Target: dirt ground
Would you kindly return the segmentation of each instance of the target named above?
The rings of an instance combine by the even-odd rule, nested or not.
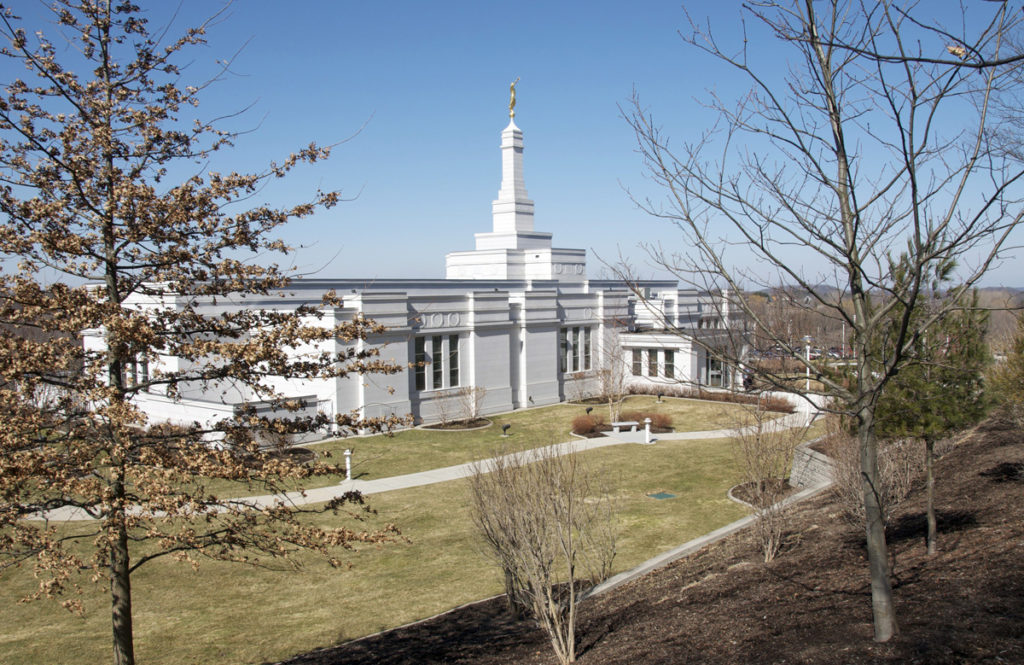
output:
[[[923,495],[915,494],[898,509],[889,531],[899,634],[886,644],[873,643],[867,565],[862,533],[844,520],[827,492],[799,506],[785,550],[770,566],[762,565],[748,534],[740,534],[586,603],[582,613],[579,664],[610,665],[781,663],[822,664],[855,663],[1024,663],[1024,433],[995,418],[985,423],[936,464],[939,554],[928,558],[924,544]],[[498,600],[466,607],[413,626],[296,657],[289,665],[441,664],[528,665],[556,663],[546,638],[531,623],[510,621]]]

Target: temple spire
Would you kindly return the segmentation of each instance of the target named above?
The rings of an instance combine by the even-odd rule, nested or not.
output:
[[[501,139],[502,165],[502,178],[498,198],[492,202],[493,230],[496,233],[514,233],[533,230],[534,202],[528,198],[523,175],[523,133],[515,124],[516,86],[520,79],[516,78],[510,85],[509,124],[502,132]]]
[[[552,233],[534,230],[534,202],[528,198],[523,175],[523,132],[514,124],[517,78],[510,84],[509,113],[510,121],[501,133],[502,177],[497,199],[492,202],[493,220],[493,231],[474,234],[477,248],[470,251],[450,252],[446,257],[446,278],[451,279],[554,280],[560,282],[582,282],[586,280],[586,249],[553,248]]]

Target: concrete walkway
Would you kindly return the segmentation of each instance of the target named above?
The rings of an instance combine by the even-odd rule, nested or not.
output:
[[[225,500],[225,503],[248,505],[255,507],[267,507],[283,503],[289,505],[302,505],[326,502],[353,490],[367,495],[451,481],[471,476],[476,464],[487,464],[488,459],[479,462],[472,462],[414,473],[371,480],[353,479],[329,486],[284,494],[251,496]],[[602,437],[587,439],[574,439],[542,449],[547,454],[561,455],[571,451],[583,451],[623,444],[644,444],[645,433],[642,429],[636,432],[609,433]],[[728,438],[736,433],[732,428],[689,432],[677,432],[652,435],[652,444],[662,441],[675,440],[697,440],[713,438]],[[76,521],[93,519],[84,511],[77,508],[62,508],[46,512],[38,518],[53,521]],[[775,420],[780,426],[793,427],[806,425],[810,417],[805,409]]]
[[[243,498],[236,500],[260,506],[269,506],[282,500],[293,505],[300,505],[325,502],[350,491],[356,491],[366,495],[427,485],[455,480],[471,476],[476,465],[487,465],[489,459],[403,475],[370,480],[353,479],[331,486],[306,490],[304,494],[295,492],[284,495],[266,495]],[[626,444],[644,444],[645,433],[642,429],[636,432],[622,432],[589,439],[578,438],[541,449],[545,455],[562,455],[572,451],[580,452],[610,446]],[[736,434],[733,428],[690,432],[677,432],[652,435],[652,445],[661,440],[697,440],[713,438],[727,438]],[[801,426],[807,423],[807,413],[798,411],[775,421],[781,426],[790,427]]]

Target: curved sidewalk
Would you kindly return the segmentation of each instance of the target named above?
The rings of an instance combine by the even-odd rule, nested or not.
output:
[[[474,467],[491,461],[486,459],[421,472],[370,480],[352,479],[333,485],[284,494],[273,494],[225,499],[224,503],[246,504],[256,507],[268,507],[280,504],[301,505],[326,502],[353,490],[367,495],[457,480],[472,475]],[[590,439],[576,439],[547,447],[548,454],[561,455],[571,451],[583,451],[623,444],[643,444],[645,432],[641,430],[636,432],[623,432]],[[735,434],[735,429],[725,429],[669,433],[652,435],[652,445],[661,440],[694,440],[714,438],[727,438]],[[94,519],[81,509],[73,508],[62,508],[45,513],[38,518],[54,521],[77,521]],[[808,412],[799,411],[776,420],[780,426],[793,427],[805,425],[808,421]]]
[[[370,480],[351,479],[336,485],[306,490],[304,496],[297,492],[287,494],[285,500],[295,505],[326,502],[347,491],[356,491],[366,495],[456,480],[470,476],[477,465],[486,464],[491,460],[487,459],[403,475]],[[576,439],[553,445],[545,449],[550,454],[561,455],[571,451],[583,451],[616,445],[644,443],[644,430],[634,432],[623,432],[590,439]],[[727,438],[733,436],[736,430],[726,429],[668,433],[652,435],[651,445],[660,440],[697,440],[715,438]],[[807,414],[799,411],[774,421],[787,427],[803,426],[807,421]],[[281,495],[265,495],[238,499],[263,506],[282,499]]]

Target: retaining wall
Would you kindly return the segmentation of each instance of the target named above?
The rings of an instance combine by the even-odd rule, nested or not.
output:
[[[795,448],[789,482],[793,486],[801,488],[811,487],[829,483],[833,480],[832,461],[825,455],[812,449],[812,445],[822,439],[814,439]]]

